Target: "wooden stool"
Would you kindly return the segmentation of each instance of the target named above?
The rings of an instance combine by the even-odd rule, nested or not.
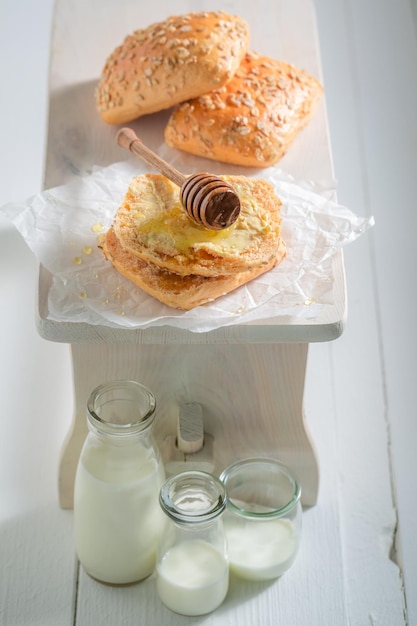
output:
[[[218,473],[231,462],[242,457],[267,454],[277,456],[290,467],[302,486],[304,504],[312,505],[316,502],[318,487],[318,463],[304,421],[303,396],[309,342],[331,341],[341,335],[346,309],[345,284],[342,252],[334,255],[333,267],[335,303],[324,307],[319,317],[313,320],[283,317],[253,324],[230,326],[202,334],[165,327],[129,330],[75,323],[59,323],[48,320],[48,296],[51,277],[44,268],[40,268],[38,328],[42,338],[71,344],[74,375],[74,420],[63,451],[59,473],[59,494],[62,507],[72,508],[74,475],[86,431],[85,408],[88,395],[96,385],[117,378],[136,379],[150,388],[156,396],[158,417],[155,434],[168,471],[194,465]],[[107,37],[110,32],[116,46],[131,30],[150,23],[148,5],[126,0],[121,3],[107,2],[98,29],[96,17],[103,5],[102,0],[91,0],[87,5],[81,0],[57,0],[53,32],[50,89],[50,113],[45,180],[45,188],[66,183],[76,175],[88,173],[94,165],[107,165],[127,157],[115,143],[116,128],[104,124],[94,108],[94,90],[102,67],[113,46]],[[252,35],[252,48],[304,68],[315,76],[321,76],[313,10],[310,0],[278,1],[270,4],[271,15],[264,19],[277,27],[264,33],[255,29]],[[324,101],[314,119],[296,140],[278,166],[299,179],[331,180],[332,171]],[[205,444],[195,453],[182,450],[176,445],[178,416],[181,408],[190,403],[200,404]],[[153,125],[140,119],[131,125],[150,147],[156,150],[162,140],[167,113],[153,115]],[[250,14],[258,12],[257,3],[243,1],[238,11],[250,22]],[[262,21],[254,19],[253,23],[260,30]],[[94,38],[82,35],[94,31]],[[184,2],[184,13],[188,12],[188,4]],[[182,9],[177,2],[176,14]]]

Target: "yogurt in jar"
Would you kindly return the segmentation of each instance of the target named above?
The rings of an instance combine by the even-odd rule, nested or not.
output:
[[[228,547],[229,562],[231,571],[241,578],[256,581],[269,580],[281,576],[292,564],[295,559],[299,542],[298,534],[289,520],[285,519],[273,519],[260,521],[256,520],[243,520],[231,515],[226,515],[224,520]]]
[[[175,545],[164,555],[157,568],[157,591],[162,602],[171,610],[177,613],[188,616],[194,616],[206,614],[217,608],[223,601],[227,593],[229,580],[228,564],[226,558],[212,545],[202,539],[192,539]]]

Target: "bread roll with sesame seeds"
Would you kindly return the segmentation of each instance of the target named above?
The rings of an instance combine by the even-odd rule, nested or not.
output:
[[[103,120],[110,124],[126,123],[146,114],[166,109],[180,102],[209,92],[224,85],[236,72],[247,50],[249,42],[249,26],[239,17],[218,11],[196,13],[174,16],[128,35],[120,46],[114,50],[105,63],[96,92],[96,106]]]
[[[165,130],[165,140],[168,145],[196,155],[224,162],[251,167],[268,167],[278,162],[286,152],[296,136],[312,118],[322,94],[322,86],[319,81],[305,72],[289,64],[252,52],[248,52],[235,76],[226,84],[208,94],[190,100],[179,105],[170,117]]]
[[[220,176],[235,189],[241,203],[241,210],[237,222],[222,230],[211,230],[197,224],[189,218],[180,202],[179,187],[160,174],[145,174],[134,177],[115,216],[113,225],[116,236],[123,248],[133,255],[162,269],[184,276],[192,274],[209,277],[231,275],[241,272],[268,267],[276,257],[280,242],[281,219],[280,214],[281,202],[276,195],[272,184],[262,179],[242,176]]]
[[[137,286],[164,304],[177,309],[189,310],[213,301],[245,284],[271,269],[280,262],[285,255],[285,244],[280,240],[275,257],[271,258],[267,265],[231,275],[208,277],[193,275],[181,276],[146,262],[124,249],[117,238],[113,228],[110,228],[107,232],[102,246],[104,254],[118,272]]]

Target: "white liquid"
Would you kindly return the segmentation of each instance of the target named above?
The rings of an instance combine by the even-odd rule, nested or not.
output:
[[[277,519],[263,521],[238,519],[231,515],[227,515],[224,520],[227,540],[230,568],[237,576],[250,580],[267,580],[279,577],[293,564],[298,548],[298,535],[289,520]]]
[[[189,616],[203,615],[214,610],[223,602],[228,590],[228,566],[226,558],[214,547],[205,541],[196,539],[177,544],[166,553],[157,568],[157,589],[160,599],[168,608],[177,613]]]
[[[157,546],[164,523],[163,513],[160,509],[158,498],[159,490],[164,478],[162,468],[143,446],[132,448],[123,446],[114,450],[104,446],[87,448],[83,453],[77,470],[74,499],[74,519],[75,541],[77,555],[85,570],[93,577],[101,581],[113,584],[125,584],[138,581],[150,575],[154,571]]]

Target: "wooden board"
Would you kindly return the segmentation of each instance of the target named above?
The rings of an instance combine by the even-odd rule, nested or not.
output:
[[[52,46],[48,143],[44,186],[49,187],[61,184],[90,171],[94,165],[106,165],[129,158],[129,154],[116,145],[115,135],[119,127],[106,125],[96,113],[94,97],[94,90],[104,62],[108,55],[136,25],[147,25],[171,13],[183,13],[189,10],[188,2],[178,1],[166,8],[163,2],[153,6],[126,0],[116,4],[110,0],[96,0],[67,2],[58,0],[55,17]],[[159,327],[144,330],[116,329],[103,325],[93,327],[83,323],[61,323],[48,320],[48,297],[50,286],[50,275],[43,267],[40,274],[38,327],[41,335],[53,341],[93,341],[150,343],[171,342],[175,343],[301,341],[324,341],[336,339],[342,333],[346,314],[346,294],[342,252],[334,256],[334,303],[324,306],[319,316],[311,319],[283,316],[248,324],[240,324],[206,333],[193,333],[173,328],[169,329],[169,338]],[[276,58],[283,58],[321,78],[321,71],[314,17],[308,0],[297,0],[297,2],[275,2],[268,5],[268,20],[260,20],[257,14],[259,7],[257,3],[243,2],[235,7],[227,5],[226,10],[238,13],[251,24],[251,48]],[[299,136],[278,166],[299,180],[332,181],[333,177],[324,98],[313,120]],[[140,118],[131,125],[150,148],[157,149],[163,141],[163,129],[170,111]],[[204,2],[193,4],[193,10],[207,9]],[[95,20],[100,13],[100,24]]]

